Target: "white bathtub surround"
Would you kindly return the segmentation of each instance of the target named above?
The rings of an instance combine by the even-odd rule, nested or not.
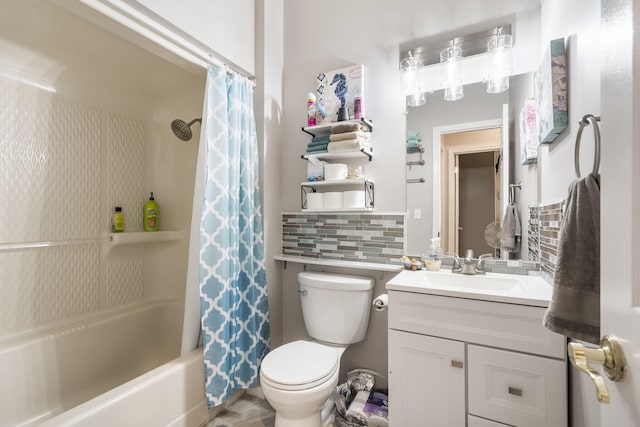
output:
[[[224,403],[235,390],[257,386],[259,366],[269,347],[269,318],[266,285],[264,242],[259,176],[259,158],[253,106],[253,82],[234,73],[228,73],[226,68],[214,65],[208,69],[201,143],[207,146],[205,168],[205,178],[204,203],[198,210],[202,213],[200,221],[200,236],[190,236],[201,243],[197,251],[199,263],[194,266],[195,253],[191,252],[188,277],[192,277],[193,268],[199,268],[199,282],[187,283],[187,287],[197,286],[200,291],[200,306],[205,364],[204,368],[208,406],[213,407]]]
[[[182,307],[182,300],[159,299],[141,303],[131,304],[72,319],[22,333],[0,340],[0,395],[0,426],[32,426],[97,396],[177,357],[179,353],[179,329]]]
[[[142,426],[175,427],[189,427],[200,426],[208,420],[207,407],[203,392],[204,380],[202,373],[203,358],[201,350],[195,350],[132,380],[41,424],[42,427],[138,427]]]

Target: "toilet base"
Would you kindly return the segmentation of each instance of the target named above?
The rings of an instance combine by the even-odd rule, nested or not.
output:
[[[266,399],[276,411],[275,427],[322,427],[322,418],[321,414],[324,406],[338,382],[339,369],[336,370],[326,383],[309,389],[293,391],[277,389],[268,384],[261,375],[262,389]]]

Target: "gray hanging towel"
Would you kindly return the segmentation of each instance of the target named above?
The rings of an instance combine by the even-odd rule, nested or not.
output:
[[[600,200],[599,174],[590,174],[571,183],[568,194],[567,205],[560,234],[557,264],[554,279],[552,298],[544,320],[544,325],[551,330],[569,337],[597,344],[600,340]]]
[[[506,208],[501,230],[500,243],[501,250],[507,252],[517,252],[519,245],[519,239],[521,235],[521,226],[516,203],[510,203]]]

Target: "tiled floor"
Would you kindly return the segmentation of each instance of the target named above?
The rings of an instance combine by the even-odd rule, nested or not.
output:
[[[266,400],[261,399],[245,394],[203,427],[274,427],[275,421],[275,412]]]

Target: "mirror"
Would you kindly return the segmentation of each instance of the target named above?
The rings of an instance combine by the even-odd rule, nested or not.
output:
[[[406,169],[407,187],[407,253],[417,255],[429,253],[430,237],[440,236],[443,253],[452,252],[463,254],[468,249],[473,249],[476,256],[486,253],[497,253],[486,241],[485,230],[489,225],[489,236],[492,230],[491,224],[500,224],[509,199],[510,165],[519,164],[519,153],[510,153],[508,142],[514,140],[514,135],[503,135],[503,129],[508,129],[508,120],[512,120],[521,97],[513,87],[527,86],[531,76],[511,76],[511,90],[496,94],[488,94],[483,83],[464,85],[464,97],[456,102],[443,101],[442,91],[428,94],[426,104],[419,107],[407,107],[407,165]],[[526,250],[526,243],[519,251],[510,254],[510,258],[520,258],[520,253]],[[514,108],[509,108],[510,100],[515,97]]]

